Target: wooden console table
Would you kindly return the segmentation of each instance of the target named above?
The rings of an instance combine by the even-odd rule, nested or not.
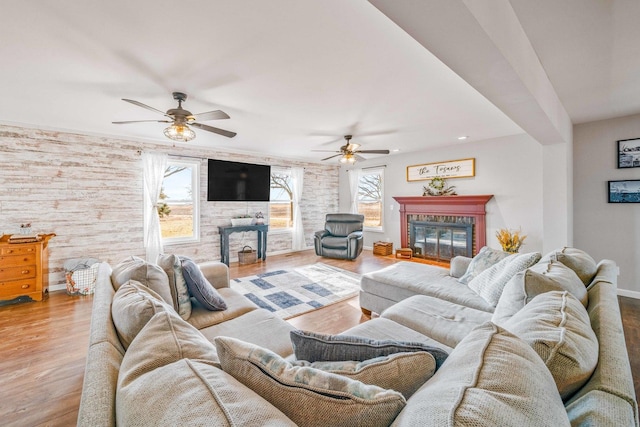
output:
[[[218,226],[220,235],[220,243],[221,261],[228,266],[229,264],[229,235],[236,232],[257,231],[257,257],[262,260],[266,259],[267,240],[268,224],[263,224],[259,225],[233,226]]]

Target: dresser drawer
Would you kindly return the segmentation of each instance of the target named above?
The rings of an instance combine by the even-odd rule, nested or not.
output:
[[[32,278],[36,278],[36,265],[24,265],[26,266],[4,267],[0,267],[0,282],[4,282],[8,281]]]
[[[16,255],[27,254],[31,253],[35,254],[37,249],[37,245],[7,245],[0,248],[0,255]]]
[[[24,280],[6,281],[0,280],[0,298],[5,295],[12,295],[25,294],[32,293],[36,291],[36,280],[31,279],[29,280]]]
[[[14,255],[8,256],[0,255],[0,268],[28,265],[32,265],[36,264],[36,253],[27,253],[29,254],[18,255]]]

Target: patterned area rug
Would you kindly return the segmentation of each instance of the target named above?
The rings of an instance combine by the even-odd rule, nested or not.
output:
[[[352,297],[358,294],[360,290],[360,275],[321,263],[312,264],[288,270],[280,270],[231,280],[231,288],[243,294],[257,305],[272,312],[284,320]]]

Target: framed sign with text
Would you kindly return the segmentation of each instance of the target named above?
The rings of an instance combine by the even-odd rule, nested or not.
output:
[[[467,159],[463,159],[450,161],[407,166],[407,182],[426,180],[432,179],[436,177],[445,178],[454,178],[471,177],[475,176],[475,158],[471,158]]]

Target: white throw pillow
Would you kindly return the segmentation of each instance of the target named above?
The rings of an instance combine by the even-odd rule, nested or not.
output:
[[[468,286],[490,304],[495,307],[499,300],[505,285],[515,274],[532,266],[540,260],[541,254],[536,252],[521,254],[513,254],[503,259],[496,264],[485,270],[469,282]]]
[[[509,253],[499,250],[495,250],[485,245],[470,262],[465,273],[458,280],[460,283],[467,284],[484,271],[510,255]]]

